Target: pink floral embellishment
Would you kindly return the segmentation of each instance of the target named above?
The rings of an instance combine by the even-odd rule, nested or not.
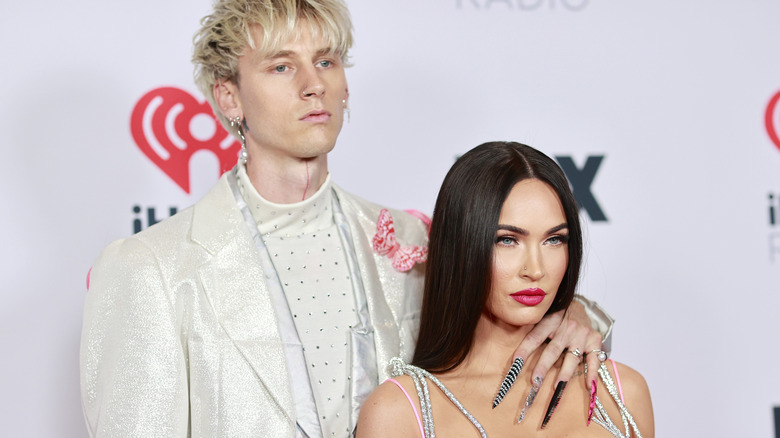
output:
[[[428,248],[424,246],[411,245],[402,247],[396,240],[393,219],[391,215],[387,209],[382,209],[380,213],[377,225],[377,230],[372,240],[373,249],[380,255],[384,255],[392,259],[392,264],[395,269],[400,272],[405,272],[411,270],[416,263],[424,263],[427,259]]]

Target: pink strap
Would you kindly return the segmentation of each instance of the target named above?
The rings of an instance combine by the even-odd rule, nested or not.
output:
[[[432,219],[427,215],[426,214],[414,209],[408,209],[404,211],[416,217],[422,221],[426,226],[428,229],[429,232],[432,221]]]
[[[623,397],[622,387],[619,375],[618,370],[614,361],[615,360],[609,359],[612,363],[613,368],[616,382],[618,387],[620,397],[622,402],[625,404],[624,395]]]
[[[399,382],[391,378],[386,380],[393,383],[400,388],[404,395],[405,395],[411,406],[415,415],[416,420],[420,429],[421,437],[425,438],[423,427],[418,411],[414,402],[409,395],[403,386]]]

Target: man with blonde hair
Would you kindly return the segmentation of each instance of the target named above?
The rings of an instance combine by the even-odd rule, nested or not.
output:
[[[344,70],[352,42],[350,15],[342,0],[219,0],[195,37],[196,82],[225,126],[243,142],[238,166],[226,173],[206,196],[190,208],[130,238],[114,242],[105,249],[93,267],[85,311],[81,355],[82,401],[91,436],[152,437],[278,436],[345,437],[354,427],[361,402],[377,384],[387,377],[385,366],[394,355],[410,359],[417,330],[428,231],[423,221],[407,213],[381,207],[348,194],[331,182],[326,155],[333,149],[348,108],[349,92]],[[543,373],[575,338],[583,350],[600,336],[571,323],[565,331],[559,314],[539,330],[539,340],[559,331],[552,344],[561,345],[539,368]],[[526,352],[539,345],[529,341]]]

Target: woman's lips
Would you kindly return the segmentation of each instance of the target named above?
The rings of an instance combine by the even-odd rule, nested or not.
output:
[[[545,299],[546,293],[542,289],[536,288],[530,288],[510,294],[511,297],[516,301],[524,305],[529,306],[534,306],[539,304]]]

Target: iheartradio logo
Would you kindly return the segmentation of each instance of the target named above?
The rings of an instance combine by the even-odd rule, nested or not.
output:
[[[198,151],[205,150],[212,152],[219,160],[220,174],[226,172],[235,165],[241,145],[221,124],[215,117],[207,100],[199,101],[186,91],[173,87],[162,87],[150,91],[140,98],[133,109],[131,119],[131,131],[134,141],[142,152],[161,170],[189,195],[190,191],[190,176],[189,165],[191,157]]]
[[[765,115],[765,123],[768,135],[777,148],[780,149],[780,137],[777,132],[780,132],[780,105],[778,105],[780,98],[780,90],[771,98],[767,107]]]

